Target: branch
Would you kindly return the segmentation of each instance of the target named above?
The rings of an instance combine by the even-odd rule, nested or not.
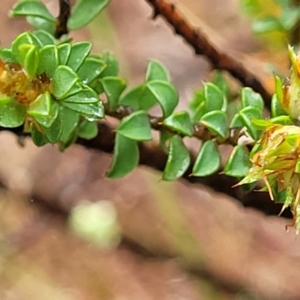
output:
[[[183,37],[184,40],[194,48],[196,54],[205,56],[209,61],[214,69],[224,70],[231,74],[235,78],[239,80],[243,86],[251,87],[255,91],[262,95],[267,107],[270,108],[271,96],[270,94],[256,77],[244,68],[243,65],[228,55],[217,50],[201,31],[192,27],[181,15],[175,8],[175,4],[168,3],[164,0],[144,0],[152,6],[154,10],[153,19],[160,15],[174,28],[175,33]]]
[[[57,18],[57,22],[56,26],[55,35],[56,38],[60,38],[63,35],[68,33],[67,23],[70,16],[70,0],[59,0],[59,15]]]
[[[195,162],[195,155],[190,152],[191,160],[191,165],[183,176],[183,179],[191,183],[203,184],[215,190],[226,194],[237,199],[246,206],[253,207],[267,214],[278,215],[282,206],[270,201],[268,193],[263,193],[253,192],[247,193],[243,192],[241,187],[233,188],[231,187],[237,183],[237,179],[221,174],[214,174],[210,176],[202,178],[189,176],[192,172],[192,167]],[[111,154],[114,148],[115,134],[115,129],[106,121],[100,121],[98,124],[98,135],[94,138],[90,140],[79,138],[77,139],[76,143],[89,149],[93,149]],[[139,143],[139,151],[140,155],[139,164],[147,166],[151,168],[162,172],[165,167],[167,159],[167,154],[155,143],[151,143]],[[15,128],[8,128],[0,127],[0,131],[7,131],[11,132],[17,136],[19,144],[23,146],[25,137],[30,137],[30,133],[23,133],[23,126]],[[282,216],[291,218],[290,211],[284,211]],[[125,113],[121,111],[119,117],[123,114],[123,118]]]

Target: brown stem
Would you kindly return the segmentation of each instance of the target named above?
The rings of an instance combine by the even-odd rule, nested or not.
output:
[[[247,194],[241,192],[241,188],[231,188],[238,180],[221,174],[215,174],[203,178],[193,177],[190,176],[195,159],[194,155],[191,152],[191,164],[183,177],[186,180],[191,183],[200,183],[210,187],[217,191],[222,192],[238,199],[246,206],[254,207],[268,214],[273,214],[275,215],[279,213],[281,209],[281,205],[277,205],[269,199],[268,193],[262,193],[252,192]],[[115,128],[112,128],[110,124],[106,121],[100,121],[98,125],[99,132],[97,136],[91,140],[81,139],[82,138],[77,139],[76,143],[90,149],[94,149],[108,153],[112,153],[114,148],[115,134]],[[157,144],[143,143],[139,143],[140,157],[139,165],[144,165],[159,171],[163,171],[167,160],[167,154]],[[16,128],[6,128],[0,127],[0,132],[4,130],[9,131],[17,135],[20,141],[31,134],[23,133],[23,126]],[[292,217],[286,210],[282,216]]]
[[[153,19],[160,15],[174,28],[175,33],[183,37],[185,41],[193,47],[196,54],[205,56],[210,62],[214,69],[224,70],[231,74],[235,78],[239,80],[244,86],[250,87],[255,91],[261,94],[266,104],[266,108],[270,108],[271,95],[270,94],[256,77],[243,67],[243,65],[225,53],[223,53],[216,49],[200,30],[193,28],[182,16],[176,9],[174,4],[168,3],[164,0],[146,0],[154,9]]]
[[[56,26],[55,35],[56,38],[60,38],[63,35],[68,33],[67,23],[70,16],[70,9],[71,11],[70,4],[70,0],[59,0],[59,15],[57,18],[57,22]]]

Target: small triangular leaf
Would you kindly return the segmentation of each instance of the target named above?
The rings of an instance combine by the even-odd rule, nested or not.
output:
[[[193,132],[193,125],[191,119],[189,115],[186,111],[180,111],[182,112],[177,112],[171,115],[163,121],[163,124],[168,127],[177,132],[188,136],[192,136]]]
[[[259,130],[258,130],[252,122],[252,119],[261,119],[262,117],[262,111],[256,107],[248,106],[244,108],[239,112],[239,115],[243,124],[247,129],[247,130],[253,139],[256,140],[259,138],[260,134]]]
[[[189,166],[191,160],[189,152],[185,146],[182,140],[182,138],[177,135],[174,135],[174,136],[170,138],[169,143],[170,143],[169,148],[168,157],[166,165],[162,175],[162,179],[168,181],[174,180],[180,177],[185,173]]]
[[[72,10],[72,12],[67,24],[69,29],[71,30],[75,30],[84,27],[92,21],[104,8],[109,2],[109,0],[80,0],[78,1],[77,1]]]
[[[31,45],[35,43],[34,42],[31,34],[27,32],[25,32],[21,34],[12,42],[11,50],[12,48],[12,54],[15,60],[22,65],[23,65],[26,53],[27,52],[22,51],[20,48],[22,45],[27,44]]]
[[[0,105],[0,126],[6,127],[9,128],[17,127],[23,124],[25,120],[26,116],[26,107],[23,105],[13,100],[5,104]]]
[[[278,97],[277,95],[279,94],[274,94],[272,98],[271,105],[271,111],[272,117],[277,117],[282,115],[286,115],[286,113],[282,108],[279,101],[278,102]]]
[[[168,72],[164,66],[159,62],[155,60],[151,60],[148,64],[146,73],[146,77],[145,81],[148,82],[154,80],[170,81],[169,80],[169,76]]]
[[[203,143],[201,147],[192,170],[192,175],[195,176],[202,177],[210,175],[214,173],[220,168],[221,162],[221,158],[219,153],[218,148],[215,142],[211,140],[208,140]]]
[[[56,20],[53,15],[49,12],[47,8],[42,2],[36,1],[32,1],[26,0],[28,1],[21,1],[14,5],[11,11],[11,15],[14,16],[33,16],[42,18],[52,22],[56,22]]]
[[[165,118],[169,116],[173,111],[177,105],[178,103],[178,94],[174,87],[169,83],[164,81],[158,80],[152,80],[154,81],[147,82],[146,86],[151,92],[155,98],[156,102],[161,106],[163,113],[163,115]]]
[[[67,62],[69,58],[69,56],[71,52],[71,44],[69,43],[64,43],[60,45],[59,44],[57,48],[58,52],[59,61],[61,65],[65,65]]]
[[[96,119],[100,119],[104,117],[104,108],[102,102],[92,103],[88,104],[76,103],[70,103],[62,101],[61,103],[63,106],[75,111],[90,119],[91,120]]]
[[[106,64],[100,59],[95,58],[91,57],[87,57],[77,72],[78,75],[84,84],[88,84],[90,83],[98,77],[103,72],[106,67]]]
[[[100,101],[98,96],[93,89],[89,88],[88,86],[84,86],[80,91],[67,97],[62,99],[61,101],[71,103],[79,103],[83,104],[96,103]]]
[[[85,139],[91,139],[97,136],[98,132],[98,125],[97,121],[92,121],[92,122],[88,120],[84,120],[79,126],[78,131],[78,136]]]
[[[239,146],[235,146],[226,164],[223,173],[229,176],[238,177],[244,177],[247,173],[251,166],[251,163],[249,157],[249,153],[246,147],[242,145],[237,145]]]
[[[89,54],[91,50],[92,46],[92,44],[88,42],[77,42],[72,45],[71,51],[68,59],[67,64],[73,71],[77,71],[83,63],[86,58]]]
[[[226,138],[228,134],[227,122],[227,118],[226,114],[223,111],[217,110],[206,113],[207,114],[203,115],[200,122],[207,127],[210,131],[219,136],[222,138]]]
[[[63,107],[61,107],[60,112],[59,112],[62,125],[62,132],[60,138],[60,140],[63,145],[64,146],[60,148],[66,148],[70,144],[74,137],[74,132],[79,122],[79,114],[76,112],[67,108]]]
[[[37,147],[41,147],[48,143],[48,141],[44,134],[39,131],[33,124],[32,126],[31,133],[31,137],[33,142]]]
[[[111,178],[119,178],[123,177],[132,171],[137,167],[139,160],[139,152],[137,142],[133,140],[129,139],[125,137],[119,133],[116,134],[115,142],[113,160],[108,171],[106,175]]]
[[[57,117],[59,108],[57,103],[52,100],[50,95],[48,91],[46,93],[39,95],[36,100],[31,103],[27,111],[27,114],[31,116],[41,125],[47,128],[51,127],[56,118]]]
[[[57,67],[53,76],[52,84],[53,92],[54,96],[58,99],[62,99],[68,96],[68,93],[77,82],[78,81],[78,77],[76,73],[70,68],[62,65]]]
[[[208,112],[214,110],[222,110],[223,105],[224,107],[225,98],[222,92],[215,84],[211,83],[205,83],[204,86],[203,90],[204,92],[204,96],[206,100],[206,111]]]
[[[122,119],[122,120],[120,124],[117,129],[117,132],[130,139],[138,141],[144,141],[151,140],[152,138],[150,123],[149,118],[146,112],[144,111],[137,111]]]
[[[51,78],[52,78],[59,64],[59,60],[57,47],[54,45],[48,45],[43,47],[40,51],[39,56],[40,56],[39,65],[37,71],[38,74],[47,73],[45,74]]]
[[[36,37],[41,45],[41,47],[48,45],[54,45],[56,41],[52,34],[48,33],[47,31],[41,30],[37,30],[33,32],[32,33],[33,38]]]
[[[26,53],[23,65],[25,69],[27,74],[32,78],[36,76],[37,71],[40,57],[39,56],[39,52],[36,46],[34,45],[22,45],[25,46],[27,48],[26,51]]]
[[[109,76],[102,78],[101,81],[104,91],[108,99],[108,103],[110,111],[114,111],[118,108],[120,96],[126,87],[126,83],[123,79],[116,77]]]
[[[241,95],[242,107],[244,108],[248,106],[255,107],[261,111],[262,111],[264,107],[264,103],[262,98],[260,94],[255,92],[250,88],[248,87],[246,87],[242,89]]]

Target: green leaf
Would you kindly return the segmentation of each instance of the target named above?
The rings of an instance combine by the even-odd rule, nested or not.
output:
[[[215,85],[211,83],[205,83],[204,86],[203,90],[204,92],[204,96],[206,100],[206,111],[208,112],[214,110],[222,110],[223,106],[224,106],[225,98],[221,90]]]
[[[53,45],[57,42],[56,41],[52,34],[48,33],[47,31],[41,30],[37,30],[33,32],[32,33],[33,37],[36,37],[38,39],[41,46],[41,47],[49,45]]]
[[[100,58],[106,65],[106,67],[102,73],[101,72],[101,76],[102,78],[108,76],[117,76],[119,71],[119,65],[117,60],[115,56],[111,53],[107,52],[108,53],[104,53]],[[96,56],[96,58],[99,58],[99,56]]]
[[[180,177],[185,173],[188,168],[190,164],[190,155],[182,140],[182,138],[177,135],[175,135],[171,138],[170,139],[170,143],[168,157],[166,165],[162,175],[162,179],[167,181],[174,180]]]
[[[230,89],[228,84],[224,76],[222,71],[218,70],[216,70],[214,76],[212,80],[212,83],[217,86],[225,97],[228,97],[230,94]]]
[[[71,52],[71,44],[69,43],[63,43],[57,47],[58,53],[59,61],[61,65],[66,65],[67,62],[69,58],[69,56]]]
[[[158,104],[161,106],[163,113],[164,118],[165,118],[172,114],[173,110],[174,110],[178,103],[178,94],[174,87],[170,83],[163,81],[158,80],[149,81],[146,85],[149,90],[150,90]]]
[[[244,127],[244,124],[242,119],[240,115],[238,114],[240,113],[238,113],[234,115],[230,124],[230,128],[240,128]]]
[[[74,132],[79,122],[79,114],[76,112],[67,108],[63,107],[61,107],[60,112],[59,111],[61,121],[62,131],[60,138],[60,140],[64,145],[63,149],[69,146],[71,142],[72,142],[75,135]]]
[[[32,16],[39,17],[52,22],[56,22],[56,20],[48,10],[46,6],[41,2],[37,1],[30,1],[26,0],[28,1],[22,1],[15,4],[10,12],[11,16]]]
[[[54,122],[57,117],[59,108],[58,109],[58,104],[51,99],[51,96],[49,92],[39,95],[36,99],[36,100],[31,103],[27,111],[27,114],[33,117],[38,123],[46,128],[50,128]]]
[[[199,122],[204,114],[205,114],[206,109],[206,105],[205,102],[202,102],[197,108],[194,112],[192,119],[193,122]]]
[[[109,2],[109,0],[78,0],[72,10],[72,12],[67,24],[69,29],[71,30],[75,30],[84,27],[92,21],[104,8]]]
[[[283,90],[283,84],[281,78],[277,76],[275,76],[275,87],[277,98],[278,100],[282,102],[283,100],[284,95]]]
[[[207,113],[202,117],[200,122],[210,130],[210,131],[224,139],[226,138],[228,134],[227,121],[227,117],[225,112],[219,110],[215,110]]]
[[[79,125],[78,136],[85,139],[91,139],[97,136],[98,132],[98,123],[95,121],[91,121],[85,120]]]
[[[155,60],[151,60],[148,64],[146,74],[146,82],[149,82],[153,80],[169,81],[169,76],[168,72],[164,66],[159,62]]]
[[[120,124],[117,129],[117,132],[130,139],[138,141],[144,141],[151,140],[152,138],[150,123],[147,113],[144,111],[138,111],[133,113],[128,116],[123,118]]]
[[[26,53],[20,49],[20,46],[27,44],[31,45],[34,44],[33,38],[32,37],[30,33],[26,32],[25,32],[21,34],[12,42],[11,48],[12,50],[12,54],[16,61],[22,65],[23,65]]]
[[[57,69],[57,68],[59,64],[58,50],[56,46],[54,45],[48,45],[43,47],[40,51],[40,58],[39,65],[37,71],[38,74],[41,74],[45,72],[48,77],[52,78]]]
[[[221,158],[219,153],[218,148],[215,142],[211,140],[208,140],[203,143],[201,147],[192,170],[192,174],[193,176],[204,177],[210,175],[214,173],[220,168],[221,162]]]
[[[85,87],[83,88],[78,92],[61,100],[61,101],[71,103],[78,103],[83,104],[96,103],[100,101],[98,95],[94,92],[95,91],[87,86],[83,86]]]
[[[270,121],[274,124],[291,125],[295,125],[295,124],[291,119],[289,116],[285,115],[280,115],[282,116],[278,116],[270,119]]]
[[[57,67],[53,76],[52,82],[52,86],[53,94],[57,99],[62,99],[66,97],[70,94],[70,91],[72,88],[78,81],[79,80],[77,74],[70,68],[69,67],[61,65]]]
[[[62,131],[62,125],[60,117],[56,117],[51,127],[49,128],[43,128],[45,135],[47,139],[51,144],[55,144],[55,143],[59,142]]]
[[[83,63],[85,59],[86,59],[90,52],[92,47],[92,44],[89,42],[77,42],[72,45],[71,52],[69,55],[69,60],[68,58],[67,64],[73,71],[77,71]]]
[[[26,18],[28,23],[35,29],[37,30],[39,29],[47,32],[53,36],[54,36],[55,30],[55,23],[51,21],[49,21],[39,17],[29,16]]]
[[[255,20],[252,25],[253,31],[256,33],[266,33],[272,31],[280,31],[284,30],[284,29],[281,23],[276,17],[271,16],[260,19],[256,20]]]
[[[167,153],[168,153],[169,145],[168,147],[168,142],[170,139],[174,134],[171,133],[166,131],[160,131],[160,137],[159,144],[162,149]]]
[[[39,131],[33,124],[32,126],[31,133],[31,137],[33,142],[36,146],[41,147],[48,143],[48,141],[44,134]]]
[[[242,89],[241,95],[242,107],[244,108],[248,106],[256,107],[258,109],[262,111],[264,108],[264,103],[262,98],[261,95],[253,91],[251,88],[246,87]]]
[[[111,111],[115,111],[118,107],[119,101],[120,96],[125,89],[126,87],[126,83],[123,79],[116,77],[105,77],[101,79],[101,82],[105,93],[108,99],[109,110]]]
[[[280,104],[278,100],[278,96],[277,95],[279,94],[275,94],[272,96],[271,105],[271,113],[272,117],[277,117],[282,115],[286,115],[286,112],[282,109]]]
[[[23,65],[25,69],[27,74],[32,78],[36,76],[37,68],[38,70],[39,60],[39,52],[36,46],[35,45],[31,45],[25,44],[20,47],[21,49],[21,51],[25,51],[26,52],[26,56],[25,54]]]
[[[139,152],[137,142],[125,137],[119,133],[116,134],[115,142],[113,160],[108,171],[106,175],[110,178],[119,178],[123,177],[132,171],[138,165],[139,159]]]
[[[263,129],[269,126],[272,126],[273,124],[269,118],[268,120],[262,119],[253,119],[252,122],[256,127]]]
[[[90,57],[88,57],[81,66],[77,72],[78,75],[84,84],[88,84],[90,83],[97,78],[106,67],[106,64],[101,60],[96,58]]]
[[[4,48],[0,48],[0,55],[1,59],[5,62],[18,62],[15,59],[15,58],[12,53],[12,50],[10,49]]]
[[[26,107],[23,105],[13,100],[13,101],[0,105],[0,126],[11,128],[20,126],[24,123],[26,116]]]
[[[103,104],[99,101],[96,103],[85,104],[79,103],[70,103],[63,101],[61,103],[63,106],[75,111],[90,119],[91,120],[104,118],[104,109]]]
[[[283,28],[288,31],[293,29],[293,28],[299,20],[299,9],[298,9],[293,5],[288,7],[287,7],[283,10],[279,20]]]
[[[193,132],[193,125],[191,119],[189,115],[186,111],[180,111],[182,112],[177,112],[171,115],[163,121],[163,124],[175,131],[177,131],[177,132],[188,136],[192,136]]]
[[[281,6],[281,7],[285,9],[289,7],[290,7],[290,2],[291,4],[290,0],[275,0],[274,2]]]
[[[194,112],[200,105],[204,105],[206,109],[205,103],[206,101],[203,90],[196,90],[195,92],[194,90],[193,98],[191,102],[189,104],[189,108]]]
[[[128,106],[132,108],[134,110],[143,110],[147,111],[148,110],[155,105],[158,104],[157,100],[154,94],[149,90],[145,84],[142,84],[132,89],[119,100],[119,105]]]
[[[14,100],[13,96],[7,96],[0,93],[0,106],[8,103],[12,101],[14,101]]]
[[[236,177],[241,178],[239,177],[244,177],[247,173],[251,166],[251,162],[249,158],[249,154],[247,149],[246,147],[242,145],[237,145],[239,146],[235,146],[226,164],[223,173],[229,176]]]
[[[249,106],[244,108],[239,112],[239,113],[241,120],[243,123],[243,124],[247,129],[249,133],[254,140],[256,140],[260,137],[260,133],[252,122],[251,120],[254,119],[262,119],[262,111],[255,107],[251,107]]]

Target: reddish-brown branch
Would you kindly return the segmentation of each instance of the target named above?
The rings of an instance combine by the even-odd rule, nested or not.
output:
[[[220,174],[216,174],[203,178],[191,177],[193,163],[195,162],[195,158],[191,152],[192,161],[189,168],[184,175],[183,178],[189,182],[194,183],[200,183],[208,186],[217,191],[225,193],[240,200],[246,206],[256,207],[258,209],[268,214],[277,214],[281,211],[281,206],[276,204],[270,200],[267,193],[253,193],[253,192],[246,194],[241,192],[239,188],[231,188],[237,181],[236,179]],[[101,121],[98,126],[99,132],[95,139],[87,140],[79,138],[76,143],[90,149],[94,149],[108,153],[112,153],[114,148],[115,134],[115,128],[112,128],[110,124],[106,121]],[[167,154],[155,143],[139,143],[140,157],[139,164],[144,165],[159,171],[163,171],[167,160]],[[6,128],[0,127],[0,133],[2,130],[13,132],[19,139],[21,145],[24,137],[31,135],[23,132],[23,127],[21,126],[17,128]],[[284,215],[290,217],[290,215],[285,210]]]
[[[216,49],[212,44],[199,29],[194,29],[182,16],[176,9],[174,4],[169,3],[164,0],[146,0],[154,9],[153,19],[160,15],[174,28],[175,33],[183,37],[185,41],[193,47],[196,54],[205,56],[210,62],[214,69],[225,70],[241,82],[243,86],[251,87],[255,91],[261,94],[268,108],[270,107],[271,95],[257,78],[243,67],[243,65],[225,53],[223,53]]]
[[[63,35],[68,33],[67,23],[70,16],[70,9],[71,11],[70,4],[70,0],[59,0],[59,15],[57,18],[57,22],[55,32],[55,36],[56,38],[60,38]]]

